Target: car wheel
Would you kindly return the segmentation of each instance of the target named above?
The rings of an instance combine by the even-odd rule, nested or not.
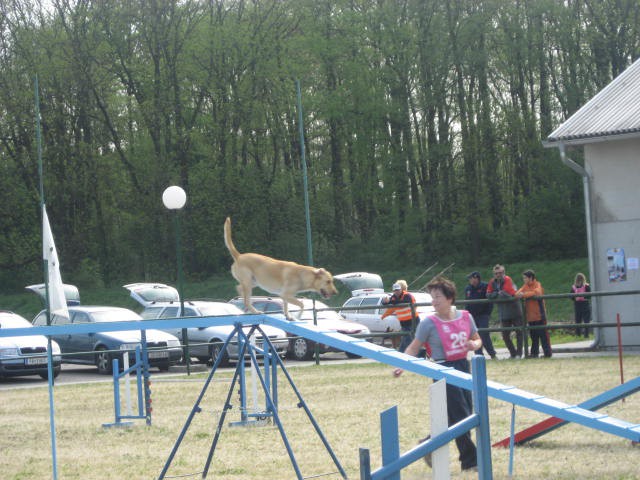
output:
[[[293,359],[302,361],[305,360],[310,360],[313,356],[314,352],[314,348],[313,343],[302,337],[298,337],[293,340],[292,348],[291,352]]]
[[[103,346],[97,348],[95,356],[95,363],[98,370],[98,373],[107,375],[112,373],[112,357],[110,353],[106,352],[107,349]]]
[[[170,366],[169,362],[165,362],[167,363],[162,363],[158,365],[158,367],[159,371],[164,372],[170,371],[169,370]]]
[[[356,359],[363,358],[360,355],[354,354],[350,352],[347,352],[345,351],[346,356],[350,359]]]
[[[210,360],[213,366],[218,358],[218,357],[222,355],[222,359],[220,360],[219,367],[228,367],[230,364],[228,353],[226,350],[222,351],[223,343],[218,339],[214,339],[211,344],[209,348],[210,356]]]

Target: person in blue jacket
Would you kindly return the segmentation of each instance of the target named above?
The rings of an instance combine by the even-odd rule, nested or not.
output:
[[[468,282],[464,292],[466,300],[479,300],[487,298],[487,290],[488,284],[482,281],[479,271],[474,271],[467,276]],[[490,318],[493,308],[493,302],[487,302],[485,303],[474,303],[465,305],[465,309],[471,313],[478,329],[484,329],[489,327]],[[493,345],[490,332],[486,331],[480,331],[479,334],[482,340],[483,347],[492,359],[496,359],[496,351]],[[474,352],[479,355],[483,355],[482,348]]]

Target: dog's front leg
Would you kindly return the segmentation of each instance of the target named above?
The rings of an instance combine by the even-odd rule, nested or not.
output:
[[[300,320],[302,315],[304,306],[303,302],[293,296],[289,297],[288,295],[287,297],[280,295],[283,300],[283,308],[285,316],[288,320],[293,320],[289,313],[288,304],[289,302],[299,307],[298,313],[296,316],[296,320]]]

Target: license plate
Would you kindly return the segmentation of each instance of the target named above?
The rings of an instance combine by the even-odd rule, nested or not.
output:
[[[164,350],[165,351],[152,351],[148,352],[148,357],[149,359],[168,358],[168,351]]]
[[[47,364],[47,358],[45,357],[32,357],[25,359],[25,361],[26,365],[40,365]]]

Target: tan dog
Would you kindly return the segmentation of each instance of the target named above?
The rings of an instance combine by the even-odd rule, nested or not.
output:
[[[308,291],[319,292],[325,299],[337,293],[332,276],[326,269],[300,265],[293,262],[277,260],[269,257],[254,253],[239,253],[232,241],[231,234],[231,221],[228,216],[224,225],[224,238],[225,244],[234,259],[231,269],[232,276],[239,282],[237,290],[244,300],[245,309],[255,313],[259,312],[249,303],[253,287],[257,286],[272,294],[278,295],[282,298],[285,316],[289,319],[288,302],[300,307],[298,318],[302,315],[303,303],[294,296],[298,293]]]

